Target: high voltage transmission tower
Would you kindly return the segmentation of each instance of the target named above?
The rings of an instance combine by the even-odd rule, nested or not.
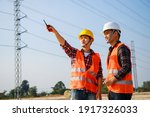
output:
[[[138,82],[137,75],[136,62],[135,51],[134,47],[135,49],[134,45],[134,41],[131,41],[131,51],[132,55],[131,53],[132,60],[132,64],[133,76],[134,83],[135,89],[136,92],[138,88]]]
[[[21,44],[21,34],[25,32],[26,32],[26,30],[22,32],[21,31],[21,27],[20,20],[24,18],[25,16],[26,18],[26,15],[22,17],[21,18],[21,13],[20,9],[21,3],[20,5],[21,0],[15,0],[14,3],[14,20],[15,30],[14,28],[15,32],[15,44],[14,42],[15,46],[15,89],[16,89],[15,93],[15,97],[18,99],[20,99],[20,85],[22,80],[21,79],[22,76],[21,71],[21,49],[25,47],[26,46],[22,47]]]

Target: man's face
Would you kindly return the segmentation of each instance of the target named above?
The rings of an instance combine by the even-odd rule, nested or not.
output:
[[[112,32],[112,30],[107,30],[105,31],[104,32],[104,36],[107,43],[109,43],[110,39],[110,36]]]
[[[88,44],[90,40],[90,37],[86,35],[82,35],[80,38],[80,43],[82,47]]]
[[[113,30],[106,30],[105,32],[104,30],[104,35],[106,42],[111,44],[114,40],[114,35]]]

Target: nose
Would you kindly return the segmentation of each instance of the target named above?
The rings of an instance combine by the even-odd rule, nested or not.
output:
[[[85,38],[81,38],[80,40],[81,42],[85,41]]]

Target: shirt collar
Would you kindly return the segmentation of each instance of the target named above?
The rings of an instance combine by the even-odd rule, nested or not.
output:
[[[89,53],[91,54],[95,54],[95,53],[91,48]],[[81,51],[83,54],[85,52],[82,48]]]
[[[115,47],[119,44],[117,43],[121,43],[122,42],[118,40],[114,46],[113,47],[111,46],[109,47],[109,51],[112,51],[114,47]]]

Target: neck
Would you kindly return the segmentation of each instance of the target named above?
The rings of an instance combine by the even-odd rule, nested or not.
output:
[[[90,47],[82,47],[82,48],[84,51],[85,52],[90,52]]]
[[[117,42],[116,40],[115,42],[111,43],[112,48]]]
[[[112,48],[119,40],[119,39],[115,39],[111,44]]]

